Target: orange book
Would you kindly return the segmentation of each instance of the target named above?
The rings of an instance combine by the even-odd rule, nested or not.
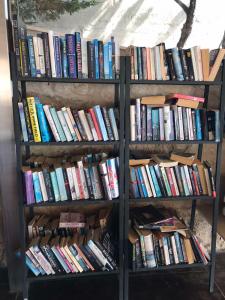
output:
[[[190,108],[197,109],[199,105],[199,102],[194,101],[190,100],[182,99],[180,98],[176,100],[176,104],[177,106],[186,107]]]
[[[204,81],[208,81],[209,75],[209,49],[201,49],[202,66],[203,75],[203,79]]]
[[[141,104],[152,105],[161,105],[165,104],[165,100],[166,100],[165,96],[160,96],[156,95],[158,96],[150,96],[142,97],[141,100]]]

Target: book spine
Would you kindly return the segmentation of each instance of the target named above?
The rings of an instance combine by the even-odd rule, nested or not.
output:
[[[162,195],[157,179],[154,168],[153,166],[149,166],[150,171],[153,182],[155,189],[157,197],[162,197]]]
[[[46,187],[44,179],[44,176],[42,171],[39,171],[38,174],[40,185],[42,193],[43,199],[44,202],[48,201],[48,196]]]
[[[78,113],[76,110],[72,110],[73,115],[77,126],[80,134],[83,140],[87,140],[87,136],[82,124],[81,123]]]
[[[26,99],[22,99],[23,106],[25,118],[27,130],[28,136],[28,138],[30,142],[34,141],[34,139],[32,131],[31,122],[30,118],[29,111]]]
[[[156,261],[154,253],[153,243],[152,234],[151,234],[147,236],[144,236],[145,251],[146,257],[147,267],[152,268],[156,267]]]
[[[101,131],[103,138],[104,141],[108,141],[109,140],[107,132],[104,121],[102,114],[101,109],[99,105],[95,105],[97,106],[93,106],[95,107],[93,108],[97,118],[99,126],[101,129]]]
[[[51,203],[52,202],[56,199],[54,197],[54,193],[52,185],[49,171],[45,168],[43,168],[43,173],[46,189],[48,197],[48,199]]]
[[[109,139],[109,140],[113,141],[114,139],[112,128],[110,122],[109,115],[106,107],[102,107],[103,116],[105,123]]]
[[[138,79],[141,80],[143,79],[143,75],[142,64],[142,54],[141,47],[137,47],[136,50],[137,48],[137,59],[138,75]]]
[[[202,127],[200,114],[200,110],[198,109],[196,109],[195,112],[195,116],[196,132],[196,139],[198,140],[202,140],[203,136],[202,135]]]
[[[87,50],[88,66],[88,78],[94,79],[95,78],[94,65],[94,45],[91,41],[87,41]]]
[[[220,112],[219,110],[215,110],[215,141],[218,142],[220,141],[220,135],[221,137],[220,128]]]
[[[72,113],[70,108],[68,106],[66,109],[71,123],[73,127],[77,140],[80,141],[82,140],[78,127],[75,121]]]
[[[110,42],[112,41],[108,42],[108,47],[109,55],[108,53],[109,65],[109,79],[113,79],[113,69],[112,54],[112,42]]]
[[[136,133],[137,141],[141,141],[141,109],[140,98],[139,98],[137,99],[136,100],[136,111],[135,109],[136,113],[136,117],[135,115],[136,121]]]
[[[188,169],[188,167],[189,166],[185,165],[183,167],[187,183],[190,194],[193,195],[193,191],[192,187],[191,180]]]
[[[58,185],[60,194],[61,201],[63,201],[68,200],[65,185],[63,174],[62,168],[60,167],[55,169]]]
[[[172,244],[169,236],[167,237],[165,238],[167,238],[168,250],[169,254],[170,264],[175,264],[175,261],[173,251]]]
[[[164,128],[165,140],[168,141],[170,140],[171,131],[170,114],[170,106],[167,106],[167,105],[163,107],[163,111],[164,123]]]
[[[33,37],[31,36],[27,36],[28,49],[29,55],[29,60],[31,76],[34,77],[36,77],[36,69],[35,56],[34,52]]]
[[[169,265],[171,264],[169,255],[168,242],[167,237],[163,236],[165,237],[162,237],[162,241],[164,254],[165,260],[165,265]]]
[[[45,73],[46,77],[50,77],[49,78],[52,76],[51,65],[50,52],[49,41],[49,37],[47,32],[42,32],[41,37],[42,35],[43,45],[44,54],[45,68]]]
[[[142,172],[141,167],[138,167],[137,169],[137,173],[140,184],[143,194],[144,198],[147,198],[148,196],[148,192],[145,184],[144,179]]]
[[[60,198],[60,194],[57,180],[56,176],[56,172],[55,171],[51,171],[50,174],[52,186],[53,187],[54,197],[56,202],[61,200]]]
[[[169,197],[173,195],[172,194],[169,182],[167,176],[166,172],[164,167],[159,167],[161,168],[161,172],[163,177],[163,181],[164,181],[167,193],[167,194]]]
[[[191,110],[192,125],[193,131],[193,140],[196,140],[197,139],[196,134],[196,121],[195,123],[196,117],[195,118],[196,111],[194,110],[195,109]]]
[[[82,125],[86,134],[88,141],[92,141],[93,139],[92,133],[90,128],[88,124],[88,123],[84,110],[79,110],[81,111],[78,111],[79,118]],[[99,108],[100,110],[100,107]]]
[[[142,141],[146,141],[146,105],[141,105],[141,139]]]
[[[147,192],[147,197],[151,197],[153,196],[152,193],[149,181],[148,182],[148,177],[144,166],[140,167],[143,178],[144,184],[146,188]]]
[[[184,49],[180,49],[178,50],[179,54],[181,63],[183,76],[184,76],[184,80],[189,80],[188,68],[187,66],[185,54]]]
[[[40,129],[41,134],[41,138],[43,142],[49,142],[51,140],[51,136],[48,125],[46,117],[44,111],[43,106],[44,105],[40,103],[36,103],[36,107],[37,113]]]
[[[182,197],[183,196],[185,195],[182,183],[182,180],[179,166],[175,166],[174,168],[177,182],[179,189],[179,191]]]
[[[65,36],[66,40],[67,54],[68,66],[68,70],[69,78],[77,78],[76,58],[75,51],[75,36],[72,34],[66,34]]]
[[[171,49],[167,49],[166,52],[166,57],[168,65],[169,72],[171,80],[176,80],[176,76],[174,64],[173,60],[172,51]]]
[[[119,139],[119,134],[117,125],[115,115],[114,110],[113,108],[109,108],[108,112],[109,118],[109,119],[113,133],[114,138],[117,142]]]
[[[160,189],[164,197],[165,195],[166,197],[166,188],[163,183],[163,177],[161,173],[161,170],[158,165],[154,165],[154,168],[155,172],[158,182]]]
[[[62,126],[58,117],[57,111],[56,111],[55,107],[52,107],[48,108],[44,106],[44,109],[46,109],[45,114],[49,109],[50,118],[51,116],[52,120],[51,124],[49,123],[55,139],[57,142],[60,141],[64,142],[66,141],[66,137],[63,130]]]
[[[108,200],[112,200],[112,195],[110,187],[109,177],[108,175],[107,166],[105,162],[103,162],[99,164],[99,168],[101,176],[103,182],[103,186],[105,191],[105,194]]]
[[[165,169],[169,183],[171,189],[172,195],[172,196],[176,196],[176,192],[172,176],[171,171],[169,167],[165,168]]]
[[[69,268],[63,259],[59,252],[55,246],[53,246],[51,247],[52,251],[56,257],[59,262],[66,273],[70,273],[70,269]]]
[[[84,199],[88,199],[89,197],[89,195],[86,181],[85,177],[83,164],[82,161],[78,161],[77,164],[79,171],[82,184],[84,192]]]
[[[175,242],[177,251],[178,257],[180,263],[184,263],[184,259],[181,245],[179,234],[178,232],[175,232],[174,235]]]
[[[38,53],[40,68],[41,77],[44,77],[46,74],[45,64],[44,51],[43,41],[42,36],[41,34],[37,34],[37,41],[38,49]]]
[[[157,141],[160,140],[160,134],[159,117],[159,109],[154,108],[153,110],[152,108],[152,128],[153,136],[153,140]]]
[[[38,174],[37,172],[33,172],[32,175],[34,190],[36,203],[39,203],[43,201],[41,189],[39,179]]]
[[[61,111],[57,111],[57,114],[62,127],[67,140],[69,142],[73,140],[73,138],[71,134],[65,119],[64,116],[63,112]]]
[[[182,166],[180,166],[181,176],[184,189],[185,196],[189,196],[190,194],[190,193],[187,182],[184,169]]]
[[[152,109],[150,105],[147,105],[147,141],[151,141],[153,137],[152,136]]]
[[[66,38],[64,37],[60,37],[61,51],[62,68],[62,74],[64,78],[68,78],[69,77],[68,74],[68,64],[67,55]]]
[[[35,276],[37,276],[41,273],[39,269],[34,265],[30,258],[26,255],[26,259],[25,257],[27,267],[32,271]]]
[[[75,187],[76,199],[79,200],[80,198],[80,192],[78,182],[76,168],[73,166],[71,169],[73,178],[74,186]]]
[[[187,140],[189,139],[188,127],[188,123],[186,109],[185,107],[182,107],[182,111],[183,123],[184,135],[184,139]]]
[[[94,123],[93,121],[90,113],[85,113],[89,126],[91,130],[91,131],[94,141],[98,141],[99,140],[98,137],[94,124]]]
[[[152,177],[150,171],[150,169],[148,165],[145,166],[145,167],[148,177],[148,178],[151,188],[153,196],[153,197],[157,197],[155,186],[154,186]],[[141,193],[141,188],[140,191]],[[137,177],[138,179],[138,176]]]
[[[116,45],[114,37],[112,35],[111,39],[112,49],[112,79],[116,79],[117,70],[119,70],[118,65],[119,60],[117,56],[116,58]]]
[[[109,179],[111,192],[112,196],[112,198],[118,198],[119,196],[119,186],[118,177],[116,169],[116,162],[115,158],[110,158],[112,159],[107,159],[106,164],[107,162],[107,167]]]
[[[88,78],[88,60],[87,47],[87,43],[86,39],[82,38],[81,39],[81,44],[82,66],[82,78]]]
[[[99,72],[99,77],[100,79],[104,79],[104,61],[103,46],[103,41],[98,41],[98,56]]]
[[[188,68],[189,80],[194,81],[195,79],[194,71],[193,66],[192,58],[192,54],[190,49],[186,49],[188,50],[184,50],[186,59],[187,66]]]
[[[99,69],[99,60],[98,45],[98,40],[96,39],[93,40],[94,50],[94,57],[95,73],[95,79],[99,79],[100,78]]]
[[[51,74],[54,79],[56,76],[55,61],[55,54],[53,39],[53,32],[51,31],[48,32],[49,44],[49,50],[50,56],[51,70]]]
[[[179,131],[179,136],[180,140],[184,140],[184,131],[183,122],[182,107],[178,107],[177,109],[178,115]]]
[[[26,123],[23,104],[22,102],[19,102],[18,105],[20,120],[21,128],[23,137],[23,141],[26,142],[28,142],[29,141],[28,136],[27,128]]]
[[[73,125],[71,121],[66,107],[64,107],[60,110],[62,111],[68,127],[71,135],[72,135],[73,140],[76,141],[78,140],[74,129]]]
[[[81,43],[81,39],[80,34],[79,32],[75,32],[75,51],[76,55],[77,69],[77,77],[81,79],[82,77],[82,51],[81,47],[82,47]]]
[[[57,79],[62,77],[62,72],[61,55],[60,42],[60,38],[58,36],[54,36],[53,38],[53,42],[55,51],[54,50],[55,58],[56,74]]]
[[[137,47],[134,47],[134,74],[135,78],[133,79],[138,80],[139,79],[138,72],[138,61],[137,50],[138,52]]]
[[[137,180],[135,170],[134,168],[130,167],[130,189],[132,196],[132,197],[136,198],[140,198],[140,193],[139,193]]]
[[[97,118],[96,116],[93,108],[91,108],[88,110],[92,118],[93,123],[98,137],[99,142],[100,141],[104,138],[102,138],[102,134],[100,128],[98,124]]]
[[[21,27],[20,29],[19,27],[19,38],[20,52],[21,68],[22,76],[28,76],[30,75],[29,64],[28,45],[27,44],[27,36],[26,29]]]
[[[162,75],[161,68],[160,53],[160,46],[155,46],[153,49],[154,53],[155,67],[156,80],[163,80]]]
[[[146,49],[145,47],[141,47],[142,55],[142,63],[143,75],[143,79],[146,80],[147,80],[147,62]]]
[[[105,79],[109,79],[110,77],[109,62],[109,44],[107,43],[103,45],[104,62],[104,77]]]
[[[183,76],[181,63],[178,50],[177,48],[172,48],[172,54],[175,70],[177,80],[182,81],[184,80],[184,76]]]
[[[26,193],[26,202],[28,205],[31,204],[35,203],[34,191],[33,186],[33,182],[32,173],[29,169],[29,171],[25,171],[24,173],[24,177]]]
[[[62,169],[62,170],[64,182],[67,198],[67,200],[70,200],[72,198],[71,193],[70,187],[69,185],[69,181],[66,170],[63,166]]]
[[[163,141],[165,139],[164,134],[164,121],[163,108],[159,108],[159,127],[160,137],[160,141]]]
[[[13,14],[12,17],[13,36],[14,47],[14,51],[16,56],[16,60],[17,72],[19,76],[23,75],[21,73],[20,56],[19,36],[19,32],[18,23],[17,14]]]
[[[31,123],[34,139],[35,142],[41,142],[41,138],[39,126],[38,121],[36,109],[34,97],[28,97],[27,99],[27,103],[30,117]]]

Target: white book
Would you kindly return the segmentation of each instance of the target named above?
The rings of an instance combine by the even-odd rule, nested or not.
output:
[[[180,140],[184,140],[184,133],[183,122],[182,107],[178,107],[178,113],[179,129],[179,134]]]
[[[52,77],[54,78],[56,77],[56,73],[55,58],[55,53],[53,39],[53,31],[50,31],[48,32],[49,44],[50,59],[51,67]]]
[[[160,141],[163,141],[165,139],[164,128],[164,117],[163,108],[159,108],[159,118],[160,134]]]
[[[195,55],[197,67],[199,80],[202,81],[203,81],[203,73],[202,62],[201,51],[199,46],[195,46],[194,48],[195,50],[195,54],[197,55]]]
[[[61,111],[57,111],[57,114],[62,127],[67,140],[69,142],[73,140],[73,138],[68,127],[65,119],[64,116],[63,112],[60,110]]]
[[[152,80],[155,80],[156,79],[155,72],[155,65],[154,56],[154,52],[153,48],[150,48],[150,64],[151,74]]]
[[[99,141],[98,137],[93,121],[90,113],[86,113],[87,120],[93,136],[94,141]]]
[[[78,161],[77,164],[80,174],[81,183],[83,187],[84,195],[84,197],[85,199],[89,199],[89,195],[87,185],[85,176],[84,171],[83,163],[82,161]]]
[[[176,244],[174,236],[171,236],[170,239],[171,239],[171,243],[174,257],[175,264],[179,264],[179,260],[177,251]]]
[[[88,67],[87,50],[87,40],[83,38],[81,38],[81,45],[82,61],[82,77],[84,78],[88,78]]]
[[[35,58],[36,70],[37,77],[41,77],[41,69],[39,57],[38,41],[38,37],[37,36],[33,36],[33,42],[34,54]]]
[[[193,191],[191,183],[190,174],[189,173],[188,166],[186,165],[183,166],[184,170],[186,179],[188,187],[189,190],[191,195],[193,195]]]
[[[141,170],[144,182],[145,185],[147,190],[148,196],[148,197],[152,197],[153,196],[150,185],[148,178],[148,176],[146,170],[144,166],[141,166],[140,168]]]
[[[89,126],[88,123],[86,116],[84,112],[84,110],[79,110],[81,111],[78,111],[79,118],[84,129],[87,136],[88,141],[92,141],[93,139],[93,137]]]
[[[115,65],[116,75],[119,75],[120,73],[120,47],[119,43],[115,41]]]
[[[71,194],[72,200],[76,200],[75,184],[74,184],[72,172],[72,167],[67,167],[66,170],[69,183],[70,190]]]
[[[99,163],[99,168],[101,176],[103,181],[103,185],[105,190],[105,194],[106,194],[108,200],[112,200],[112,196],[110,186],[107,167],[106,161],[103,161]]]
[[[192,117],[191,108],[186,108],[187,118],[188,127],[189,137],[190,140],[194,140],[193,127]]]
[[[137,141],[141,141],[141,102],[140,98],[138,98],[136,99],[135,116],[136,132],[136,139]]]
[[[56,142],[57,142],[61,141],[60,137],[54,122],[51,114],[49,109],[49,105],[43,105],[43,108],[47,119],[52,132]]]
[[[155,66],[155,70],[156,80],[160,80],[164,79],[162,77],[161,67],[160,56],[160,48],[159,46],[155,46],[153,49],[154,53]]]
[[[192,60],[193,68],[194,73],[195,81],[198,81],[199,79],[198,75],[197,66],[196,60],[194,47],[192,47],[191,50],[191,56]]]
[[[83,141],[82,140],[80,133],[78,129],[75,121],[71,111],[70,107],[67,107],[66,109],[73,127],[77,138],[79,141]]]
[[[103,195],[102,191],[101,182],[98,171],[97,166],[93,165],[92,167],[93,177],[90,179],[93,180],[92,183],[93,188],[94,196],[95,199],[99,199],[103,198]]]
[[[48,197],[46,187],[44,180],[43,172],[41,171],[37,172],[38,174],[38,176],[40,184],[42,194],[43,200],[44,202],[48,201]]]
[[[78,181],[76,173],[76,167],[74,166],[71,168],[73,180],[75,189],[76,197],[77,200],[81,199],[80,198],[80,192],[79,188]]]
[[[130,131],[131,137],[131,141],[135,141],[136,139],[136,131],[135,116],[135,105],[130,105],[130,125],[131,133]]]
[[[112,198],[118,198],[119,196],[119,185],[117,172],[116,167],[116,159],[114,158],[110,158],[106,161],[108,173]]]
[[[78,140],[74,129],[73,125],[71,121],[66,107],[65,107],[61,108],[61,109],[64,115],[64,117],[66,121],[68,127],[72,136],[74,141],[77,141]]]
[[[152,234],[148,234],[150,235],[144,236],[144,243],[145,251],[146,255],[147,267],[152,268],[156,267],[157,263],[156,265],[156,259],[155,259],[153,243]]]
[[[37,37],[38,53],[39,58],[40,70],[42,76],[44,76],[46,72],[45,67],[45,59],[44,52],[43,41],[41,37]]]
[[[147,165],[145,165],[146,172],[148,176],[149,184],[150,182],[151,190],[154,198],[155,196],[156,198],[156,193],[152,178],[150,173],[149,166]]]
[[[170,140],[171,133],[171,129],[170,114],[170,106],[166,105],[163,108],[163,112],[164,126],[164,130],[165,140],[168,141]]]
[[[174,184],[176,195],[177,196],[179,196],[180,195],[179,190],[177,183],[177,181],[175,175],[174,170],[172,167],[170,168],[172,179]]]

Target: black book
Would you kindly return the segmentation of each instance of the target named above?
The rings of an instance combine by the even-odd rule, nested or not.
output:
[[[175,261],[173,252],[172,245],[171,241],[170,236],[167,236],[168,251],[169,253],[170,264],[175,264]]]
[[[110,122],[107,109],[106,107],[102,107],[101,109],[103,116],[106,127],[106,128],[108,135],[110,141],[113,141],[114,139],[114,137]]]
[[[113,258],[112,257],[107,251],[101,244],[101,243],[97,241],[93,242],[95,243],[98,248],[99,248],[102,253],[106,258],[108,261],[112,266],[115,271],[117,269],[117,265]]]
[[[163,196],[167,196],[167,194],[165,185],[161,171],[161,168],[160,170],[159,165],[154,165],[154,168],[157,179],[160,189],[161,192]]]
[[[96,261],[94,257],[93,258],[92,254],[89,253],[90,249],[88,248],[88,251],[86,247],[88,247],[88,246],[83,245],[79,245],[79,247],[85,256],[88,260],[95,270],[96,271],[98,271],[102,270],[102,265]]]
[[[189,140],[188,126],[187,117],[186,108],[184,107],[182,107],[183,124],[184,132],[184,138],[185,140]]]
[[[208,140],[214,140],[215,138],[215,111],[207,111],[206,114],[207,122],[208,136]]]
[[[182,71],[184,78],[184,80],[189,80],[188,66],[187,66],[185,53],[184,49],[179,49],[178,52],[179,50],[180,62],[181,60]]]
[[[23,98],[22,100],[23,104],[25,119],[28,135],[29,142],[33,142],[34,140],[34,138],[32,130],[30,116],[27,103],[26,99]]]
[[[206,110],[204,109],[200,109],[200,118],[203,130],[202,129],[203,137],[206,140],[208,140],[208,128],[207,123]]]
[[[43,41],[44,54],[45,64],[45,69],[46,77],[50,77],[52,76],[51,69],[50,55],[49,42],[48,33],[46,32],[42,32],[41,36]]]
[[[48,169],[46,168],[48,167],[44,167],[43,170],[43,175],[46,188],[48,199],[49,202],[51,202],[55,201],[54,193],[52,184],[50,174]]]
[[[165,265],[165,257],[163,245],[162,240],[161,238],[159,241],[160,252],[161,256],[161,262],[162,264],[161,263],[162,266]]]
[[[87,185],[88,192],[90,199],[94,199],[94,195],[93,188],[90,175],[89,170],[88,168],[84,166],[84,172]]]
[[[141,250],[140,241],[138,241],[140,240],[136,241],[135,245],[136,257],[136,268],[139,269],[143,267],[142,259]]]
[[[179,235],[180,243],[181,247],[184,260],[185,264],[186,263],[188,262],[187,255],[185,247],[183,237],[182,239],[181,235]]]
[[[65,187],[67,196],[67,200],[71,199],[72,197],[71,198],[71,193],[70,189],[69,182],[66,170],[65,168],[62,168],[63,175],[64,179]]]
[[[191,51],[191,49],[187,49],[185,50],[184,50],[186,61],[186,63],[188,68],[189,80],[193,81],[195,80],[193,66]]]
[[[147,126],[146,122],[147,118],[146,111],[146,105],[141,105],[141,139],[142,141],[146,141],[146,137],[147,139],[146,134]]]
[[[157,237],[153,235],[153,239],[154,251],[155,257],[157,264],[157,266],[162,266],[162,260],[160,248],[159,241]]]
[[[97,263],[100,268],[100,269],[104,271],[105,270],[105,266],[103,266],[103,265],[98,258],[92,251],[89,247],[90,246],[86,245],[84,246],[87,252],[90,255],[89,258],[92,257],[93,261],[94,259],[96,263]]]
[[[103,41],[98,41],[98,46],[99,62],[99,77],[100,79],[104,79],[104,58],[103,45]]]
[[[138,75],[138,79],[141,80],[143,79],[143,75],[142,62],[142,54],[141,47],[137,47],[137,59]]]
[[[176,76],[174,64],[172,54],[172,50],[170,49],[166,49],[168,50],[165,50],[166,59],[168,67],[170,79],[172,80],[176,80]]]
[[[21,70],[22,76],[27,77],[25,76],[30,76],[30,70],[28,50],[27,37],[27,32],[25,28],[21,27],[20,29],[19,27],[19,42],[20,48],[21,66]]]
[[[59,264],[57,259],[51,249],[49,245],[47,244],[44,245],[40,244],[41,251],[45,257],[51,265],[53,269],[56,273],[60,273],[64,271],[63,270]]]
[[[14,47],[14,51],[16,56],[16,60],[17,72],[18,76],[20,76],[22,75],[21,71],[20,54],[19,31],[17,15],[13,13],[12,18],[13,35]]]
[[[195,141],[196,139],[196,123],[195,119],[196,119],[195,115],[196,113],[194,109],[192,109],[191,112],[192,119],[193,131],[193,137]]]
[[[191,236],[190,240],[194,254],[197,262],[199,263],[203,263],[205,261],[204,257],[203,257],[201,252],[193,236]]]
[[[179,167],[178,165],[174,167],[176,180],[178,185],[179,191],[181,196],[185,196],[184,190],[182,182],[180,167],[180,165]]]
[[[87,52],[88,68],[88,78],[93,79],[95,78],[95,71],[94,64],[95,66],[94,61],[95,63],[94,58],[94,45],[91,41],[87,41]]]

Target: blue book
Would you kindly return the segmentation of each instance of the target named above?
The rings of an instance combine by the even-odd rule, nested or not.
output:
[[[180,240],[179,234],[178,232],[174,232],[174,236],[177,250],[179,262],[182,263],[184,262],[184,258],[182,250],[182,248]]]
[[[69,268],[66,263],[65,263],[63,259],[58,251],[55,246],[52,246],[51,249],[54,254],[65,271],[66,273],[70,273],[71,272]]]
[[[115,140],[119,140],[119,136],[118,129],[115,117],[114,109],[113,108],[109,108],[108,113],[111,126],[113,133],[114,138]]]
[[[113,79],[113,68],[112,53],[112,42],[108,42],[109,59],[109,79]]]
[[[60,137],[60,140],[63,142],[67,141],[66,137],[63,130],[62,126],[59,120],[58,115],[56,111],[56,108],[54,107],[50,107],[50,109],[49,109],[55,125],[57,130]]]
[[[72,246],[69,246],[69,250],[70,250],[72,254],[75,258],[81,267],[84,271],[88,271],[89,269],[86,265],[83,260],[79,255],[77,251],[74,246],[70,245]]]
[[[97,117],[98,122],[103,138],[104,141],[108,141],[109,140],[107,132],[104,121],[100,106],[98,105],[94,106],[93,108]]]
[[[67,34],[65,35],[66,41],[67,53],[68,67],[69,77],[72,78],[77,78],[77,65],[76,61],[75,44],[75,36],[72,34]]]
[[[65,201],[68,200],[66,191],[64,178],[62,169],[63,168],[59,167],[55,169],[57,179],[60,195],[60,197],[61,201]]]
[[[98,45],[98,40],[96,39],[93,40],[94,48],[94,59],[95,69],[94,67],[95,73],[95,79],[99,79],[100,78],[99,73],[99,60]]]
[[[31,270],[34,275],[37,276],[41,273],[39,269],[39,268],[36,267],[28,256],[26,254],[26,263],[27,267]]]
[[[130,167],[130,189],[132,196],[132,197],[136,198],[140,198],[140,194],[138,188],[138,182],[136,177],[136,173],[134,168]]]
[[[107,42],[106,45],[105,43],[103,47],[104,61],[104,77],[105,79],[109,79],[109,46]]]
[[[33,40],[33,36],[28,35],[27,37],[27,41],[28,47],[29,57],[30,67],[31,77],[36,77],[37,73],[36,70],[36,66],[34,50]]]
[[[138,172],[138,170],[136,167],[135,170],[137,182],[138,187],[141,199],[142,198],[144,198],[144,195],[141,183]]]
[[[38,104],[39,100],[36,96],[35,99],[35,104],[37,112],[39,126],[40,128],[40,130],[42,142],[49,142],[51,139],[51,134],[47,120],[46,116],[43,109],[43,104],[39,103]]]
[[[54,36],[53,38],[54,54],[55,61],[56,73],[56,78],[61,78],[62,76],[62,70],[61,57],[60,40],[59,36]]]
[[[159,109],[154,109],[156,108],[152,109],[152,130],[153,140],[160,140],[160,133],[159,116]]]
[[[157,198],[158,197],[162,197],[162,195],[158,182],[155,172],[154,168],[153,166],[149,166],[149,170],[151,174],[152,179],[154,186]]]
[[[61,47],[61,52],[62,68],[62,74],[64,78],[68,78],[68,67],[67,54],[66,39],[65,37],[61,37],[60,39]]]
[[[195,111],[195,121],[196,127],[195,125],[196,129],[196,139],[198,140],[202,140],[203,136],[202,138],[202,127],[201,122],[200,111],[201,110],[197,109]]]
[[[28,142],[29,138],[28,140],[28,135],[26,123],[23,104],[22,102],[19,102],[18,105],[20,119],[21,127],[22,131],[23,139],[24,142]]]
[[[33,172],[32,175],[33,180],[34,190],[35,195],[36,203],[39,203],[43,201],[43,199],[41,190],[40,183],[39,179],[38,174],[37,172]]]
[[[182,81],[184,80],[183,72],[182,71],[182,67],[180,59],[179,53],[177,48],[173,48],[171,49],[172,51],[172,55],[175,71],[176,76],[177,80]]]
[[[82,48],[81,41],[80,32],[75,32],[75,49],[76,55],[77,71],[77,76],[78,78],[82,78],[82,50],[81,46]]]
[[[149,196],[148,195],[147,190],[145,185],[144,180],[140,166],[139,168],[138,166],[137,171],[139,178],[143,193],[143,194],[145,198]]]
[[[58,184],[56,175],[55,171],[51,171],[50,173],[51,181],[52,185],[55,198],[55,200],[56,202],[61,200],[60,198],[60,194]]]

